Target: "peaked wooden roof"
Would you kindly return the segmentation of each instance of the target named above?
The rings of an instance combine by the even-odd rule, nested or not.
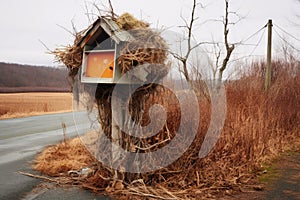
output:
[[[134,40],[134,37],[127,31],[121,30],[114,20],[103,17],[99,17],[85,32],[82,38],[77,44],[76,46],[80,46],[82,48],[91,40],[95,40],[103,31],[107,34],[118,44],[121,42],[128,42]]]

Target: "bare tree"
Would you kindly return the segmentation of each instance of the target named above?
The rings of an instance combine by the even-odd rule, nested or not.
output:
[[[235,47],[234,44],[229,44],[228,40],[229,28],[228,29],[229,21],[229,0],[225,0],[225,15],[223,23],[224,25],[224,39],[226,50],[226,56],[223,60],[221,68],[219,70],[219,76],[218,78],[220,82],[223,77],[223,74],[227,66],[228,62]]]
[[[210,58],[210,67],[212,72],[212,76],[214,80],[222,81],[224,72],[226,70],[231,57],[233,52],[235,48],[235,44],[230,44],[228,37],[229,33],[229,25],[234,25],[244,18],[240,16],[235,12],[231,12],[229,9],[229,0],[225,0],[225,15],[224,15],[222,20],[218,20],[222,22],[223,26],[223,40],[225,41],[221,42],[223,43],[217,42],[213,39],[212,38],[213,50],[213,57]],[[238,18],[239,19],[235,22],[230,22],[230,14],[235,14]],[[225,55],[224,57],[221,55]]]
[[[171,52],[174,57],[181,62],[182,66],[183,67],[179,67],[179,72],[182,73],[186,80],[189,82],[191,81],[190,73],[188,69],[188,62],[187,62],[193,49],[194,49],[201,44],[200,43],[196,44],[197,45],[192,46],[192,38],[193,28],[194,22],[198,19],[196,18],[195,17],[195,13],[197,5],[197,1],[195,0],[193,0],[193,4],[191,13],[191,17],[189,22],[182,17],[183,20],[185,24],[183,27],[184,28],[187,30],[187,50],[185,54],[184,55],[180,55],[174,52]]]
[[[196,74],[199,79],[199,72],[198,66],[193,65],[191,67],[188,61],[193,51],[198,47],[205,44],[213,45],[214,53],[215,58],[209,60],[209,63],[212,73],[213,80],[214,79],[222,80],[223,74],[226,69],[231,56],[235,48],[235,44],[230,44],[228,37],[229,33],[229,25],[236,24],[229,21],[229,14],[237,14],[229,11],[229,0],[225,0],[225,13],[222,20],[213,20],[216,21],[221,21],[223,24],[223,31],[224,45],[222,46],[218,43],[213,40],[210,42],[200,42],[193,44],[193,30],[196,20],[197,22],[198,17],[196,17],[196,9],[200,4],[203,9],[205,7],[196,0],[193,0],[193,4],[191,12],[189,21],[188,21],[182,17],[185,26],[181,26],[186,30],[186,44],[187,48],[185,53],[177,54],[173,52],[172,54],[180,63],[179,71],[185,78],[190,84],[193,80],[192,76]],[[225,48],[225,56],[222,60],[222,55]]]

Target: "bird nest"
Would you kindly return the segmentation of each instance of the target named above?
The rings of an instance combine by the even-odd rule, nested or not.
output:
[[[134,37],[134,41],[129,41],[120,46],[120,52],[118,52],[119,56],[117,59],[117,63],[121,70],[122,74],[123,74],[134,68],[138,66],[146,63],[153,64],[161,64],[156,66],[160,68],[159,72],[164,72],[161,74],[165,74],[169,69],[168,65],[165,65],[168,55],[168,46],[164,39],[161,37],[159,32],[149,28],[149,24],[143,21],[137,19],[130,14],[126,13],[116,18],[112,18],[116,23],[120,29],[120,30],[127,31]],[[57,48],[53,51],[51,53],[55,55],[56,61],[63,63],[69,70],[69,76],[74,79],[77,74],[82,63],[83,48],[78,45],[82,39],[89,28],[88,29],[75,33],[75,39],[72,45],[65,46]],[[102,18],[108,18],[106,17],[99,17]]]

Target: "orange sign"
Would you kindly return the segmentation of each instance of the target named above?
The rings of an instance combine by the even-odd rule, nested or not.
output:
[[[103,52],[90,52],[87,56],[86,76],[88,77],[99,78],[113,78],[114,66],[114,51],[105,51]]]

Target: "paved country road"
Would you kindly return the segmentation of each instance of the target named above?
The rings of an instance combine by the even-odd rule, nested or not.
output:
[[[92,193],[74,188],[66,191],[64,189],[56,188],[45,190],[31,194],[34,187],[35,187],[42,181],[24,176],[17,173],[18,171],[29,172],[33,172],[30,168],[31,162],[36,154],[42,150],[42,148],[48,145],[57,143],[63,140],[62,122],[67,126],[66,133],[67,137],[73,137],[77,135],[76,129],[83,133],[89,124],[87,118],[84,113],[76,113],[76,127],[73,118],[73,113],[64,113],[60,114],[53,114],[14,119],[0,120],[0,199],[6,200],[15,199],[34,199],[38,200],[49,199],[106,199],[103,197],[96,197]]]

